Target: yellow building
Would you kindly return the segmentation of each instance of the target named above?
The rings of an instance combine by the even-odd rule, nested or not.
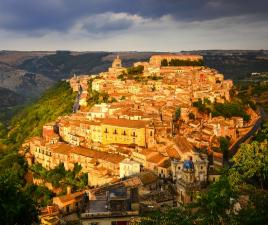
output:
[[[102,144],[123,144],[132,145],[130,144],[146,147],[150,146],[154,144],[154,128],[149,126],[149,121],[137,120],[115,119],[104,119],[101,124],[102,134]]]

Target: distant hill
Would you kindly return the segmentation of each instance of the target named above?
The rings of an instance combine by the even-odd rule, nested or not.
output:
[[[45,90],[52,86],[57,81],[68,78],[74,74],[94,74],[105,70],[110,66],[112,61],[116,56],[117,53],[103,52],[73,52],[67,51],[45,52],[28,52],[6,51],[0,51],[0,87],[6,88],[30,98],[37,98]],[[147,60],[154,53],[128,52],[121,52],[118,53],[123,60],[125,66],[129,66],[134,62],[138,60]]]
[[[14,92],[8,89],[0,87],[0,123],[3,121],[7,121],[13,114],[19,106],[26,102],[26,98],[25,97]]]
[[[25,101],[25,97],[14,92],[8,89],[0,87],[0,108],[5,107],[10,107],[15,106],[19,104],[24,101]]]
[[[253,72],[264,72],[268,71],[268,50],[202,50],[198,51],[187,51],[183,53],[188,53],[199,54],[203,56],[204,58],[205,65],[216,69],[225,75],[226,78],[235,80],[239,80],[244,78]]]

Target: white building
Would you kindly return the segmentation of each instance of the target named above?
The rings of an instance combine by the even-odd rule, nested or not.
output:
[[[94,120],[96,118],[106,118],[106,116],[107,116],[110,105],[105,103],[100,103],[102,104],[96,104],[92,107],[90,109],[88,113],[87,118],[90,120]]]
[[[105,84],[105,80],[101,79],[95,79],[94,81],[93,79],[92,86],[92,90],[94,90],[98,92],[100,92]]]
[[[120,171],[120,178],[122,178],[130,176],[136,174],[140,172],[140,164],[137,162],[127,158],[123,160],[119,163]]]

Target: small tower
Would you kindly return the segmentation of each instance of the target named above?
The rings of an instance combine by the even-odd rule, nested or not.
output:
[[[112,64],[112,68],[122,68],[122,63],[120,57],[119,59],[119,55],[117,55]]]

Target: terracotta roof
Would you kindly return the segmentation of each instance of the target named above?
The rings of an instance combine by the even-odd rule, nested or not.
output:
[[[68,144],[62,143],[55,143],[57,144],[50,145],[50,149],[55,153],[69,155],[72,151],[72,146]]]
[[[72,201],[76,201],[77,198],[81,197],[84,193],[84,191],[79,191],[81,192],[77,192],[70,194],[57,197],[54,198],[56,198],[62,203],[64,204],[65,203]]]
[[[183,153],[190,152],[194,151],[193,150],[193,146],[189,143],[185,137],[181,136],[176,136],[174,142],[175,140],[176,146],[177,146],[179,151]]]
[[[89,157],[95,159],[99,159],[113,163],[119,164],[125,157],[117,154],[113,154],[99,151],[92,150],[84,148],[78,147],[73,147],[72,152],[74,154],[83,155],[81,156]]]
[[[171,166],[171,163],[169,159],[168,159],[164,161],[160,164],[159,163],[159,167],[168,168]]]
[[[135,175],[135,176],[139,177],[141,181],[143,184],[144,185],[150,184],[156,182],[158,180],[158,176],[151,172],[149,172],[145,171],[147,172],[142,172]]]
[[[180,158],[180,154],[178,152],[174,147],[171,146],[165,149],[165,150],[168,156],[172,158],[178,158],[179,159]]]
[[[165,158],[162,154],[158,153],[153,155],[147,159],[148,162],[153,163],[158,165],[162,163],[168,158],[166,156]]]
[[[139,151],[139,154],[143,155],[147,157],[151,155],[157,154],[156,150],[152,149],[141,149],[143,150]]]

